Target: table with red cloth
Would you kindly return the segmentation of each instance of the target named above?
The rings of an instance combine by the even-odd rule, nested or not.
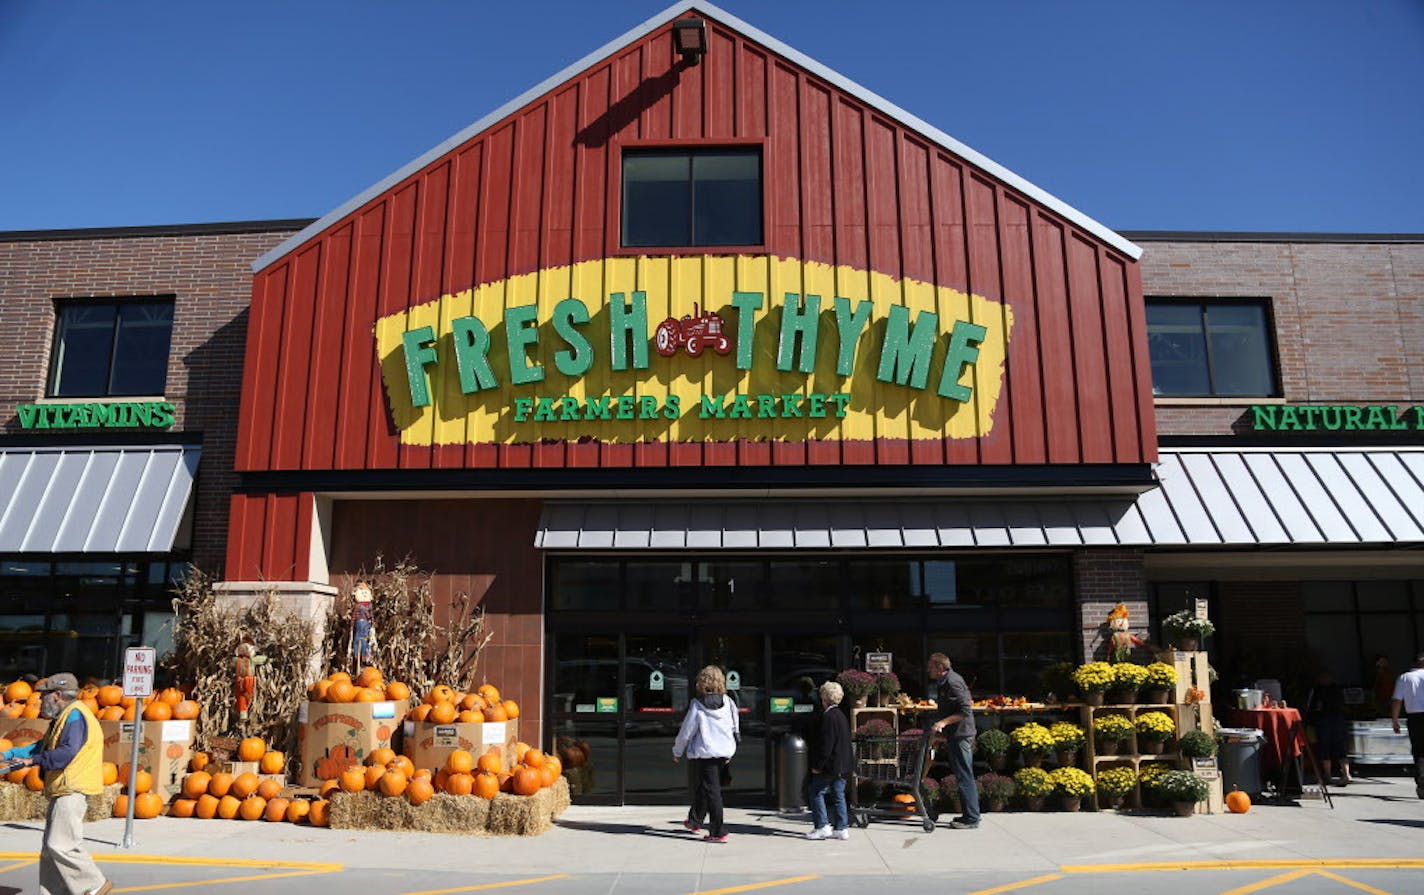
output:
[[[1305,737],[1304,727],[1300,713],[1296,708],[1282,708],[1232,709],[1229,715],[1230,727],[1261,729],[1265,738],[1260,755],[1263,781],[1279,781],[1282,768],[1286,761],[1295,759],[1302,754]]]

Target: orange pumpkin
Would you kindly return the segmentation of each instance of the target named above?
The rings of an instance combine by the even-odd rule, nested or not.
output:
[[[500,782],[498,776],[492,773],[483,771],[474,776],[473,794],[488,800],[494,798],[500,790]]]
[[[419,769],[415,769],[410,775],[412,782],[419,779],[432,780],[433,775],[430,769],[421,768]]]
[[[381,701],[384,696],[383,690],[368,688],[357,688],[356,695],[353,701],[359,703],[373,703]]]
[[[16,702],[26,700],[31,696],[34,691],[28,682],[21,680],[17,680],[6,687],[4,693],[4,700],[7,702]]]
[[[1234,790],[1225,796],[1225,805],[1230,813],[1246,813],[1250,810],[1251,802],[1249,795],[1238,790]]]
[[[89,710],[97,716],[100,709],[96,699],[92,697],[81,697],[80,700]]]
[[[407,684],[397,681],[386,684],[384,689],[386,700],[403,701],[410,699],[410,690]]]
[[[396,759],[396,754],[393,749],[383,747],[372,750],[364,763],[368,766],[379,766],[383,767]]]
[[[27,769],[28,772],[24,779],[25,786],[31,791],[36,792],[41,792],[44,788],[44,780],[42,775],[38,766],[32,766]]]
[[[383,676],[381,672],[373,666],[367,666],[359,673],[354,682],[359,687],[369,688],[379,685],[384,686]]]
[[[453,703],[449,702],[439,702],[432,707],[428,715],[428,720],[437,724],[448,724],[454,722],[458,713]]]
[[[257,795],[269,801],[274,799],[281,795],[283,785],[279,780],[268,777],[261,780],[256,791]]]
[[[336,791],[340,791],[340,781],[336,778],[322,781],[319,790],[319,798],[324,799],[329,798],[330,794]],[[363,784],[364,782],[364,774],[363,776]]]
[[[230,793],[237,798],[245,800],[254,794],[262,781],[254,772],[244,772],[236,777],[231,784]]]
[[[447,776],[445,791],[453,795],[470,795],[473,790],[474,779],[471,775],[463,773],[454,773]]]
[[[380,779],[387,770],[381,766],[370,766],[365,769],[364,779],[365,781],[365,788],[373,790],[376,789]]]
[[[118,769],[116,764],[109,762],[103,762],[101,766],[102,783],[106,786],[116,783],[118,780]]]
[[[553,786],[557,781],[560,775],[553,765],[547,763],[536,769],[540,777],[541,784],[541,788],[545,788]]]
[[[502,722],[508,720],[502,705],[498,703],[492,703],[483,710],[486,722]]]
[[[356,695],[356,687],[348,680],[337,680],[330,685],[326,692],[326,700],[331,703],[351,703]]]
[[[157,793],[145,792],[137,796],[135,802],[135,818],[150,819],[158,817],[162,813],[164,805],[163,800]]]
[[[461,710],[456,717],[457,723],[483,723],[485,719],[482,712],[474,710]]]
[[[380,778],[378,784],[380,792],[384,795],[393,797],[403,795],[409,784],[409,779],[406,774],[398,770],[388,770]]]
[[[563,766],[561,761],[556,755],[545,755],[544,767],[553,769],[555,777],[561,776],[563,772]]]
[[[217,798],[221,798],[228,795],[230,791],[235,779],[232,774],[224,772],[219,772],[212,775],[207,792]]]
[[[502,707],[508,719],[513,720],[518,719],[520,712],[518,703],[511,699],[507,699],[502,702]]]
[[[178,798],[173,801],[169,811],[170,816],[182,818],[192,818],[195,813],[197,805],[196,799],[188,798]]]
[[[185,777],[182,784],[182,791],[185,797],[195,800],[200,796],[207,793],[213,776],[205,772],[195,772]]]
[[[406,755],[398,755],[387,765],[388,769],[399,770],[409,778],[413,779],[416,772],[413,762]]]
[[[212,819],[216,816],[219,803],[219,799],[209,794],[202,794],[196,801],[195,816],[201,819]]]
[[[24,708],[21,713],[21,718],[33,720],[40,718],[40,706],[33,703],[26,703]],[[134,710],[130,709],[126,711],[125,720],[133,720],[132,715]]]
[[[409,782],[406,788],[405,795],[410,804],[418,806],[429,800],[434,794],[433,785],[426,779],[416,779]]]
[[[192,700],[182,700],[173,706],[172,715],[175,720],[194,720],[198,718],[201,712],[200,704]]]
[[[250,737],[242,740],[238,746],[238,759],[245,762],[258,762],[267,751],[266,743],[261,738]]]
[[[286,812],[285,820],[290,823],[298,823],[305,819],[309,816],[311,805],[310,801],[303,799],[294,799],[288,804]]]
[[[428,704],[421,704],[413,709],[410,714],[411,719],[418,722],[423,722],[427,720],[432,709],[432,706]]]
[[[521,766],[514,771],[512,787],[515,794],[523,796],[531,796],[538,792],[543,785],[539,771],[533,768]]]
[[[287,818],[287,813],[290,803],[287,799],[276,797],[266,801],[265,809],[263,815],[264,820],[271,822],[284,822]]]
[[[180,689],[170,687],[164,689],[157,694],[157,700],[165,702],[171,707],[176,705],[184,699],[184,695]]]
[[[338,681],[351,682],[352,678],[349,673],[342,671],[336,671],[327,676],[334,683]]]
[[[125,794],[120,794],[116,799],[113,806],[112,813],[113,817],[126,817],[128,808],[128,796]]]
[[[252,795],[241,802],[239,815],[242,820],[254,821],[263,817],[268,802],[259,796]]]
[[[155,699],[146,705],[143,712],[143,719],[146,721],[164,721],[171,720],[173,716],[172,705],[169,703],[160,699]]]
[[[100,721],[118,721],[122,719],[124,714],[124,710],[117,706],[108,706],[100,709],[97,715]],[[16,715],[12,717],[18,717],[18,713]],[[10,708],[10,705],[5,708]]]
[[[445,767],[450,773],[470,773],[474,770],[475,762],[473,755],[468,751],[461,749],[456,749],[448,755]]]
[[[225,795],[220,798],[217,813],[218,818],[230,820],[237,817],[242,805],[242,801],[231,795]]]
[[[455,695],[453,689],[446,685],[443,684],[434,686],[426,695],[423,701],[427,704],[434,705],[441,703],[453,703]]]
[[[269,774],[278,774],[282,773],[285,767],[285,756],[283,752],[274,750],[265,753],[261,758],[259,762],[259,768],[262,773]]]
[[[529,748],[520,759],[523,764],[536,769],[542,767],[545,761],[545,756],[543,752],[536,748]]]
[[[0,708],[0,717],[8,719],[19,719],[25,708],[25,703],[11,703]]]
[[[502,758],[500,752],[497,748],[492,748],[478,759],[477,765],[480,770],[495,774],[501,773],[504,770]]]
[[[484,698],[488,703],[498,703],[502,700],[499,690],[491,684],[486,683],[480,686],[477,690],[478,694]]]
[[[194,753],[190,759],[189,766],[190,771],[204,771],[210,765],[210,757],[208,753],[199,751]]]
[[[134,781],[134,790],[139,794],[143,794],[149,792],[152,787],[152,775],[147,771],[143,770],[139,770],[135,776]]]
[[[123,698],[123,692],[122,687],[115,685],[107,685],[100,688],[96,698],[101,707],[107,707],[118,706]]]
[[[126,709],[133,709],[136,707],[137,699],[136,697],[128,696],[122,696],[119,701],[120,706]]]
[[[329,827],[329,801],[324,799],[320,799],[312,802],[310,806],[308,817],[309,822],[315,827]]]
[[[366,775],[364,769],[357,767],[343,772],[339,779],[339,784],[342,791],[352,793],[363,791],[366,787]]]
[[[473,711],[482,711],[487,704],[485,699],[476,693],[472,693],[464,696],[460,701],[459,706],[462,710]]]

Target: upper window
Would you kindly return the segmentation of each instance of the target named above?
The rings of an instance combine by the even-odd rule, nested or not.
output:
[[[171,300],[148,299],[144,300],[110,300],[64,301],[56,303],[57,329],[47,395],[54,397],[156,396],[164,394],[174,307]]]
[[[763,243],[760,149],[753,148],[719,148],[694,150],[680,149],[626,150],[623,159],[622,245],[630,247],[726,246],[751,246]]]
[[[1197,302],[1174,300],[1148,300],[1147,305],[1148,334],[1154,395],[1161,397],[1271,396],[1278,395],[1271,343],[1270,326],[1266,303],[1241,301]]]

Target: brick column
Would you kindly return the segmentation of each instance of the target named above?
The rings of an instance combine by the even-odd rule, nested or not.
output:
[[[1097,548],[1077,551],[1073,558],[1074,589],[1076,597],[1080,654],[1083,661],[1108,660],[1108,646],[1107,615],[1117,603],[1125,604],[1130,614],[1132,632],[1145,639],[1149,628],[1147,593],[1142,551],[1123,548]],[[1143,655],[1134,659],[1147,658],[1149,650],[1139,650]]]

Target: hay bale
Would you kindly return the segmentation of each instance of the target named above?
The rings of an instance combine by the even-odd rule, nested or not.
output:
[[[10,821],[31,820],[44,820],[47,814],[49,801],[43,792],[30,791],[24,784],[0,782],[0,820]],[[87,823],[110,817],[121,788],[118,784],[111,784],[96,795],[88,797],[88,807],[84,818]]]
[[[461,834],[471,835],[485,832],[490,805],[488,800],[475,796],[456,796],[439,792],[420,806],[411,806],[406,802],[411,828],[425,832]]]
[[[333,792],[330,798],[330,826],[334,829],[380,829],[379,822],[381,808],[377,803],[378,795],[374,792],[364,790],[356,793],[349,793],[341,791]]]
[[[88,796],[88,807],[84,818],[85,822],[92,822],[111,817],[113,813],[113,809],[122,788],[119,783],[106,785],[98,795]]]
[[[491,802],[486,828],[491,835],[537,835],[551,828],[552,820],[553,795],[550,789],[546,788],[529,797],[501,793]]]
[[[407,830],[462,835],[537,835],[551,828],[553,817],[569,805],[568,785],[559,782],[528,797],[499,793],[492,802],[476,796],[458,796],[438,792],[421,806],[412,806],[405,798],[384,796],[372,791],[353,793],[332,793],[330,825],[335,829]]]
[[[549,790],[551,797],[551,818],[558,818],[571,804],[570,786],[567,780],[561,776]]]

